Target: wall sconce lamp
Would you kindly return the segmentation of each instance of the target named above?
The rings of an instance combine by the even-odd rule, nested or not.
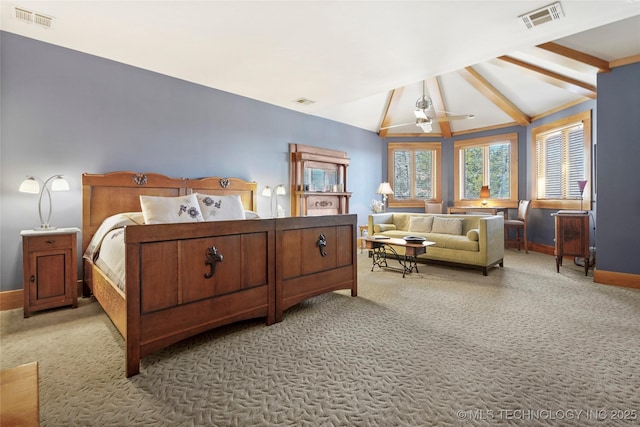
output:
[[[70,189],[69,184],[63,177],[62,175],[54,175],[43,181],[35,176],[28,176],[21,184],[19,188],[20,192],[35,194],[39,194],[39,215],[41,226],[34,229],[39,230],[54,229],[57,227],[52,227],[49,223],[52,212],[52,202],[51,191],[67,191]],[[45,191],[46,191],[48,197],[49,203],[48,215],[45,222],[43,218],[42,209],[42,199]],[[47,186],[51,181],[51,189]],[[40,183],[42,183],[42,188],[40,188]]]
[[[579,180],[578,183],[580,194],[580,199],[581,203],[580,206],[580,210],[583,210],[583,193],[585,188],[588,181],[586,180]]]
[[[284,211],[285,210],[279,206],[278,199],[278,195],[286,195],[286,190],[283,184],[281,184],[273,188],[269,186],[265,186],[261,194],[266,197],[270,197],[271,209],[273,217],[280,217],[280,210]]]
[[[383,204],[382,208],[384,213],[386,210],[386,205],[388,197],[388,195],[393,194],[394,194],[393,190],[391,188],[389,183],[387,182],[382,182],[379,186],[376,192],[377,194],[381,194],[383,197],[382,202],[383,200]]]
[[[481,187],[479,198],[482,199],[481,204],[484,206],[486,206],[490,197],[490,191],[489,186],[485,186],[487,185]]]

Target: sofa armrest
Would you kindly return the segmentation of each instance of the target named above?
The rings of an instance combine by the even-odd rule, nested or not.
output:
[[[370,214],[368,217],[368,235],[371,236],[374,234],[374,225],[379,224],[393,224],[393,213],[383,213],[381,214]]]
[[[479,237],[481,256],[488,265],[504,258],[504,217],[501,215],[496,215],[479,218]]]

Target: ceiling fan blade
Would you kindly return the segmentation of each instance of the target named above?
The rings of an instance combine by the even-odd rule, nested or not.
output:
[[[400,127],[410,125],[415,125],[415,122],[406,122],[408,123],[397,124],[384,127],[383,127],[378,130],[383,130],[388,129]]]
[[[441,122],[445,121],[458,120],[469,119],[473,119],[475,116],[471,114],[466,114],[468,115],[454,115],[446,116],[434,117],[431,119]]]

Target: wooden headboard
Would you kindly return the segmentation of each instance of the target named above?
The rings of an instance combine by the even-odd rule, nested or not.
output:
[[[257,211],[257,183],[234,178],[209,177],[197,179],[173,178],[161,174],[151,173],[117,172],[103,174],[82,174],[82,248],[83,254],[92,237],[104,220],[117,213],[141,211],[139,195],[164,196],[178,196],[197,192],[212,195],[225,195],[236,194],[240,195],[244,208],[253,211]]]

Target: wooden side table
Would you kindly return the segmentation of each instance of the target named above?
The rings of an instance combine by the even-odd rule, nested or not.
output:
[[[21,230],[23,245],[23,271],[24,317],[29,317],[31,312],[69,305],[76,309],[77,305],[77,234],[80,230],[76,228],[59,228],[50,230]]]
[[[359,228],[359,238],[358,240],[360,249],[360,253],[363,253],[363,248],[364,250],[366,246],[366,242],[364,240],[364,232],[368,230],[368,225],[360,225]]]
[[[556,267],[558,273],[562,262],[563,256],[575,256],[585,258],[585,275],[588,275],[590,254],[589,249],[590,240],[589,235],[589,217],[588,212],[582,211],[559,211],[553,215],[555,218],[555,245]]]

